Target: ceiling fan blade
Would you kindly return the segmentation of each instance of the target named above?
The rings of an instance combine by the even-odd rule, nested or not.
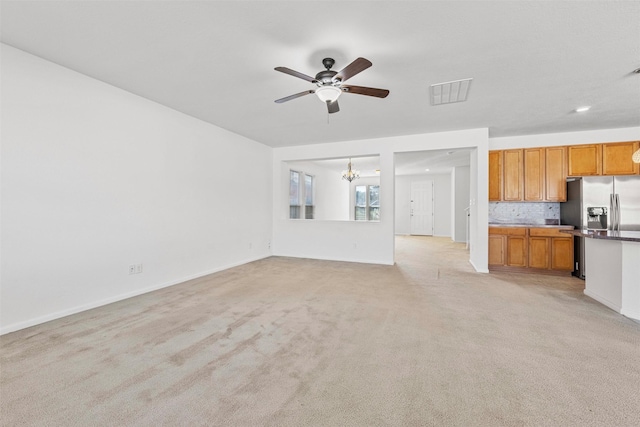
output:
[[[310,94],[315,92],[312,90],[308,90],[299,93],[282,98],[279,99],[274,101],[276,103],[283,103],[302,96]]]
[[[328,113],[331,114],[340,111],[337,99],[335,102],[326,101],[328,109]]]
[[[365,58],[359,57],[340,71],[334,76],[334,80],[339,80],[343,82],[359,73],[368,68],[372,66],[371,62]]]
[[[316,83],[318,81],[314,78],[286,67],[276,67],[275,70],[278,71],[297,77],[312,83]]]
[[[381,98],[386,98],[390,92],[388,91],[390,90],[358,86],[344,85],[340,87],[343,89],[343,92],[376,97]]]

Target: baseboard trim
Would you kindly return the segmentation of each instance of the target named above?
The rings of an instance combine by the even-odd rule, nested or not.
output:
[[[179,284],[215,273],[256,261],[270,257],[271,255],[267,255],[256,257],[208,270],[181,278],[169,281],[141,289],[107,298],[94,302],[74,307],[32,319],[0,327],[0,335],[4,335],[13,332],[24,329],[58,319],[113,303],[165,288]]]
[[[622,309],[620,312],[622,315],[628,318],[637,322],[640,322],[640,312]]]
[[[489,270],[487,269],[481,269],[477,267],[471,259],[468,259],[469,262],[476,271],[476,272],[483,273],[489,273]]]
[[[621,307],[607,299],[593,292],[586,289],[585,288],[584,293],[585,295],[604,305],[620,314],[621,312]]]
[[[293,258],[304,259],[318,260],[327,261],[344,262],[357,263],[369,264],[384,265],[395,265],[395,261],[385,262],[377,260],[359,259],[340,259],[328,257],[323,257],[319,256],[309,257],[299,256],[292,254],[275,254],[272,256],[277,257]]]

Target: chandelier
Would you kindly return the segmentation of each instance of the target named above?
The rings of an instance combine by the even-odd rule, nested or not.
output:
[[[342,172],[342,179],[346,180],[349,182],[351,182],[356,179],[360,177],[359,172],[358,170],[353,170],[352,167],[351,158],[350,160],[349,158],[348,169]]]

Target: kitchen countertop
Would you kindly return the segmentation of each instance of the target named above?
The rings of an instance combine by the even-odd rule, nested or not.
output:
[[[596,239],[614,240],[623,241],[640,242],[640,231],[624,231],[602,230],[596,230],[578,229],[576,230],[564,230],[563,233],[571,234],[575,236]]]
[[[509,223],[489,223],[489,227],[508,227],[531,228],[552,228],[566,230],[573,230],[575,227],[571,225],[557,225],[535,224],[531,224]]]

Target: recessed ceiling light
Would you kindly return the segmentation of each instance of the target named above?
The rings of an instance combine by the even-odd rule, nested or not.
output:
[[[584,107],[579,107],[574,110],[579,113],[580,113],[588,111],[591,107],[589,106],[582,106]]]
[[[425,171],[429,171],[431,169],[427,168],[426,167]]]

